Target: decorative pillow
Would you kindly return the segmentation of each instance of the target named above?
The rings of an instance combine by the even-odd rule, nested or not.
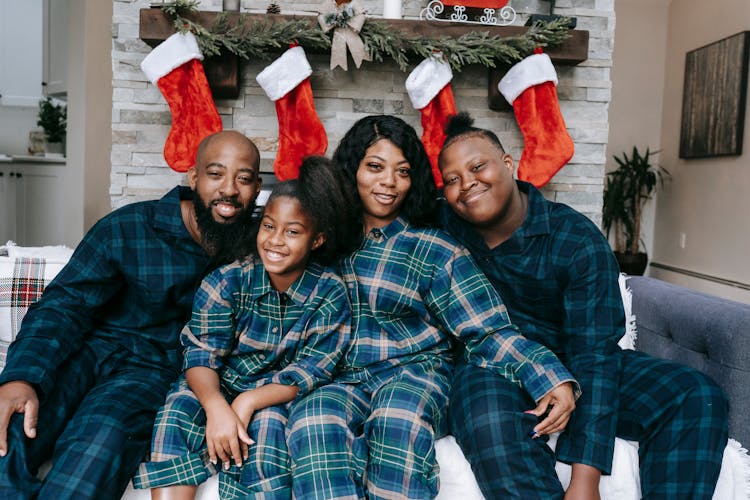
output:
[[[40,247],[19,247],[9,242],[4,246],[0,246],[0,372],[4,368],[8,346],[16,336],[20,327],[22,319],[30,305],[41,297],[44,289],[68,261],[73,251],[69,248],[60,246]]]
[[[636,318],[632,311],[632,292],[627,286],[628,274],[620,273],[618,280],[625,314],[626,332],[620,340],[618,345],[624,350],[635,350],[635,343],[637,338],[636,327]]]

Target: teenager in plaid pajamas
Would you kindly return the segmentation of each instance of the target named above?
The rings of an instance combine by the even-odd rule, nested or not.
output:
[[[199,148],[195,166],[188,174],[191,188],[175,188],[160,200],[130,204],[103,218],[87,233],[67,264],[25,316],[17,339],[10,346],[7,365],[0,376],[0,498],[119,498],[147,452],[154,417],[180,367],[179,332],[189,318],[194,291],[212,263],[211,254],[219,258],[238,232],[250,227],[255,198],[260,190],[259,153],[254,144],[240,133],[227,131],[208,137]],[[37,467],[52,457],[53,465],[42,483],[36,477]]]
[[[554,469],[556,459],[572,465],[572,478],[565,498],[598,498],[599,477],[611,472],[615,436],[639,442],[642,496],[651,499],[705,499],[712,498],[727,440],[727,402],[718,385],[696,370],[631,350],[620,350],[617,343],[624,333],[625,321],[618,280],[618,265],[603,234],[586,217],[564,205],[547,201],[532,185],[513,179],[514,163],[492,131],[474,128],[470,116],[461,114],[448,123],[448,137],[439,158],[447,201],[444,221],[449,231],[468,247],[504,300],[512,319],[526,336],[551,348],[574,374],[583,391],[566,431],[560,437],[555,454],[540,440],[530,439],[520,422],[528,418],[523,412],[533,402],[515,386],[489,372],[465,363],[457,367],[450,407],[450,427],[466,455],[486,498],[564,498],[563,490]]]
[[[192,318],[182,332],[185,371],[168,396],[154,427],[151,461],[143,464],[134,482],[137,488],[158,488],[152,491],[153,498],[193,498],[198,485],[218,470],[221,498],[258,497],[283,500],[291,497],[290,463],[286,445],[287,403],[330,381],[335,367],[348,343],[351,312],[344,283],[331,268],[322,267],[340,253],[352,250],[354,222],[348,217],[352,196],[347,196],[329,159],[309,156],[301,166],[299,179],[275,185],[266,204],[257,233],[249,236],[253,249],[250,256],[220,268],[206,277],[195,297]]]
[[[510,323],[501,300],[466,251],[447,234],[428,226],[436,215],[436,191],[426,153],[413,128],[397,117],[371,116],[359,120],[343,138],[333,157],[359,195],[358,208],[364,232],[359,248],[343,260],[342,271],[352,304],[352,344],[344,357],[334,383],[318,389],[293,406],[289,420],[289,447],[293,463],[293,493],[298,499],[430,498],[438,494],[438,473],[433,442],[446,433],[446,412],[452,367],[453,339],[466,344],[465,358],[523,386],[538,404],[536,410],[540,415],[550,403],[556,404],[548,419],[536,426],[541,433],[563,428],[574,405],[574,379],[547,349],[522,337]],[[535,418],[527,432],[537,423]]]

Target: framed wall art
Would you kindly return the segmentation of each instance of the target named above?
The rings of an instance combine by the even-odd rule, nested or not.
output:
[[[748,74],[748,56],[750,52],[750,31],[745,31],[686,53],[679,157],[685,159],[737,155],[742,153]]]

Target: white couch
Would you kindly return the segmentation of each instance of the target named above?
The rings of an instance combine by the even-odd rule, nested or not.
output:
[[[67,262],[73,250],[62,247],[22,248],[10,244],[0,247],[0,371],[4,365],[6,347],[14,338],[29,302],[39,297],[43,288]],[[441,488],[437,500],[480,500],[484,498],[480,492],[470,466],[452,436],[448,436],[436,441],[436,454],[440,469],[440,480]],[[616,439],[612,476],[604,476],[599,484],[602,500],[636,500],[640,498],[637,443]],[[750,496],[750,457],[737,441],[731,440],[725,450],[720,479],[714,496],[715,500],[747,500]],[[621,279],[624,304],[629,320],[628,332],[621,342],[622,348],[633,348],[635,322],[631,320],[630,308],[631,298]],[[198,500],[218,499],[218,480],[214,477],[198,489]],[[147,490],[134,490],[131,483],[123,498],[128,500],[145,499],[151,498]],[[570,466],[558,462],[556,468],[557,474],[565,487],[570,481]],[[19,291],[23,292],[26,302],[18,300]],[[557,436],[553,436],[549,444],[554,448]]]

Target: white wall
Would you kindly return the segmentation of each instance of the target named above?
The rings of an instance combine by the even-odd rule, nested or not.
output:
[[[750,284],[750,216],[750,126],[746,123],[750,117],[750,111],[746,110],[744,136],[744,152],[740,156],[684,160],[678,158],[685,57],[687,52],[750,28],[750,5],[747,0],[716,0],[709,2],[698,0],[672,0],[669,9],[661,141],[661,163],[672,173],[672,180],[657,200],[653,261],[682,269],[743,283]],[[750,303],[750,293],[734,287],[718,285],[696,278],[680,276],[681,284],[703,291]],[[674,281],[673,273],[658,272],[660,278]],[[685,248],[680,248],[680,238],[685,233]]]
[[[111,148],[112,70],[111,54],[112,46],[112,24],[113,2],[98,0],[68,0],[70,4],[70,23],[68,89],[68,143],[67,147],[69,174],[65,182],[65,188],[75,202],[66,208],[69,212],[66,243],[75,246],[84,233],[100,218],[111,210],[109,195],[110,157]]]
[[[668,7],[670,0],[615,0],[616,25],[612,69],[612,99],[609,112],[610,128],[607,152],[607,171],[614,170],[617,166],[613,158],[627,152],[629,157],[634,145],[643,154],[648,147],[652,152],[659,150],[661,141],[661,121],[666,52]],[[655,204],[651,199],[644,208],[642,231],[643,247],[649,256],[653,255],[654,208]],[[660,165],[660,158],[656,155],[655,162]]]

